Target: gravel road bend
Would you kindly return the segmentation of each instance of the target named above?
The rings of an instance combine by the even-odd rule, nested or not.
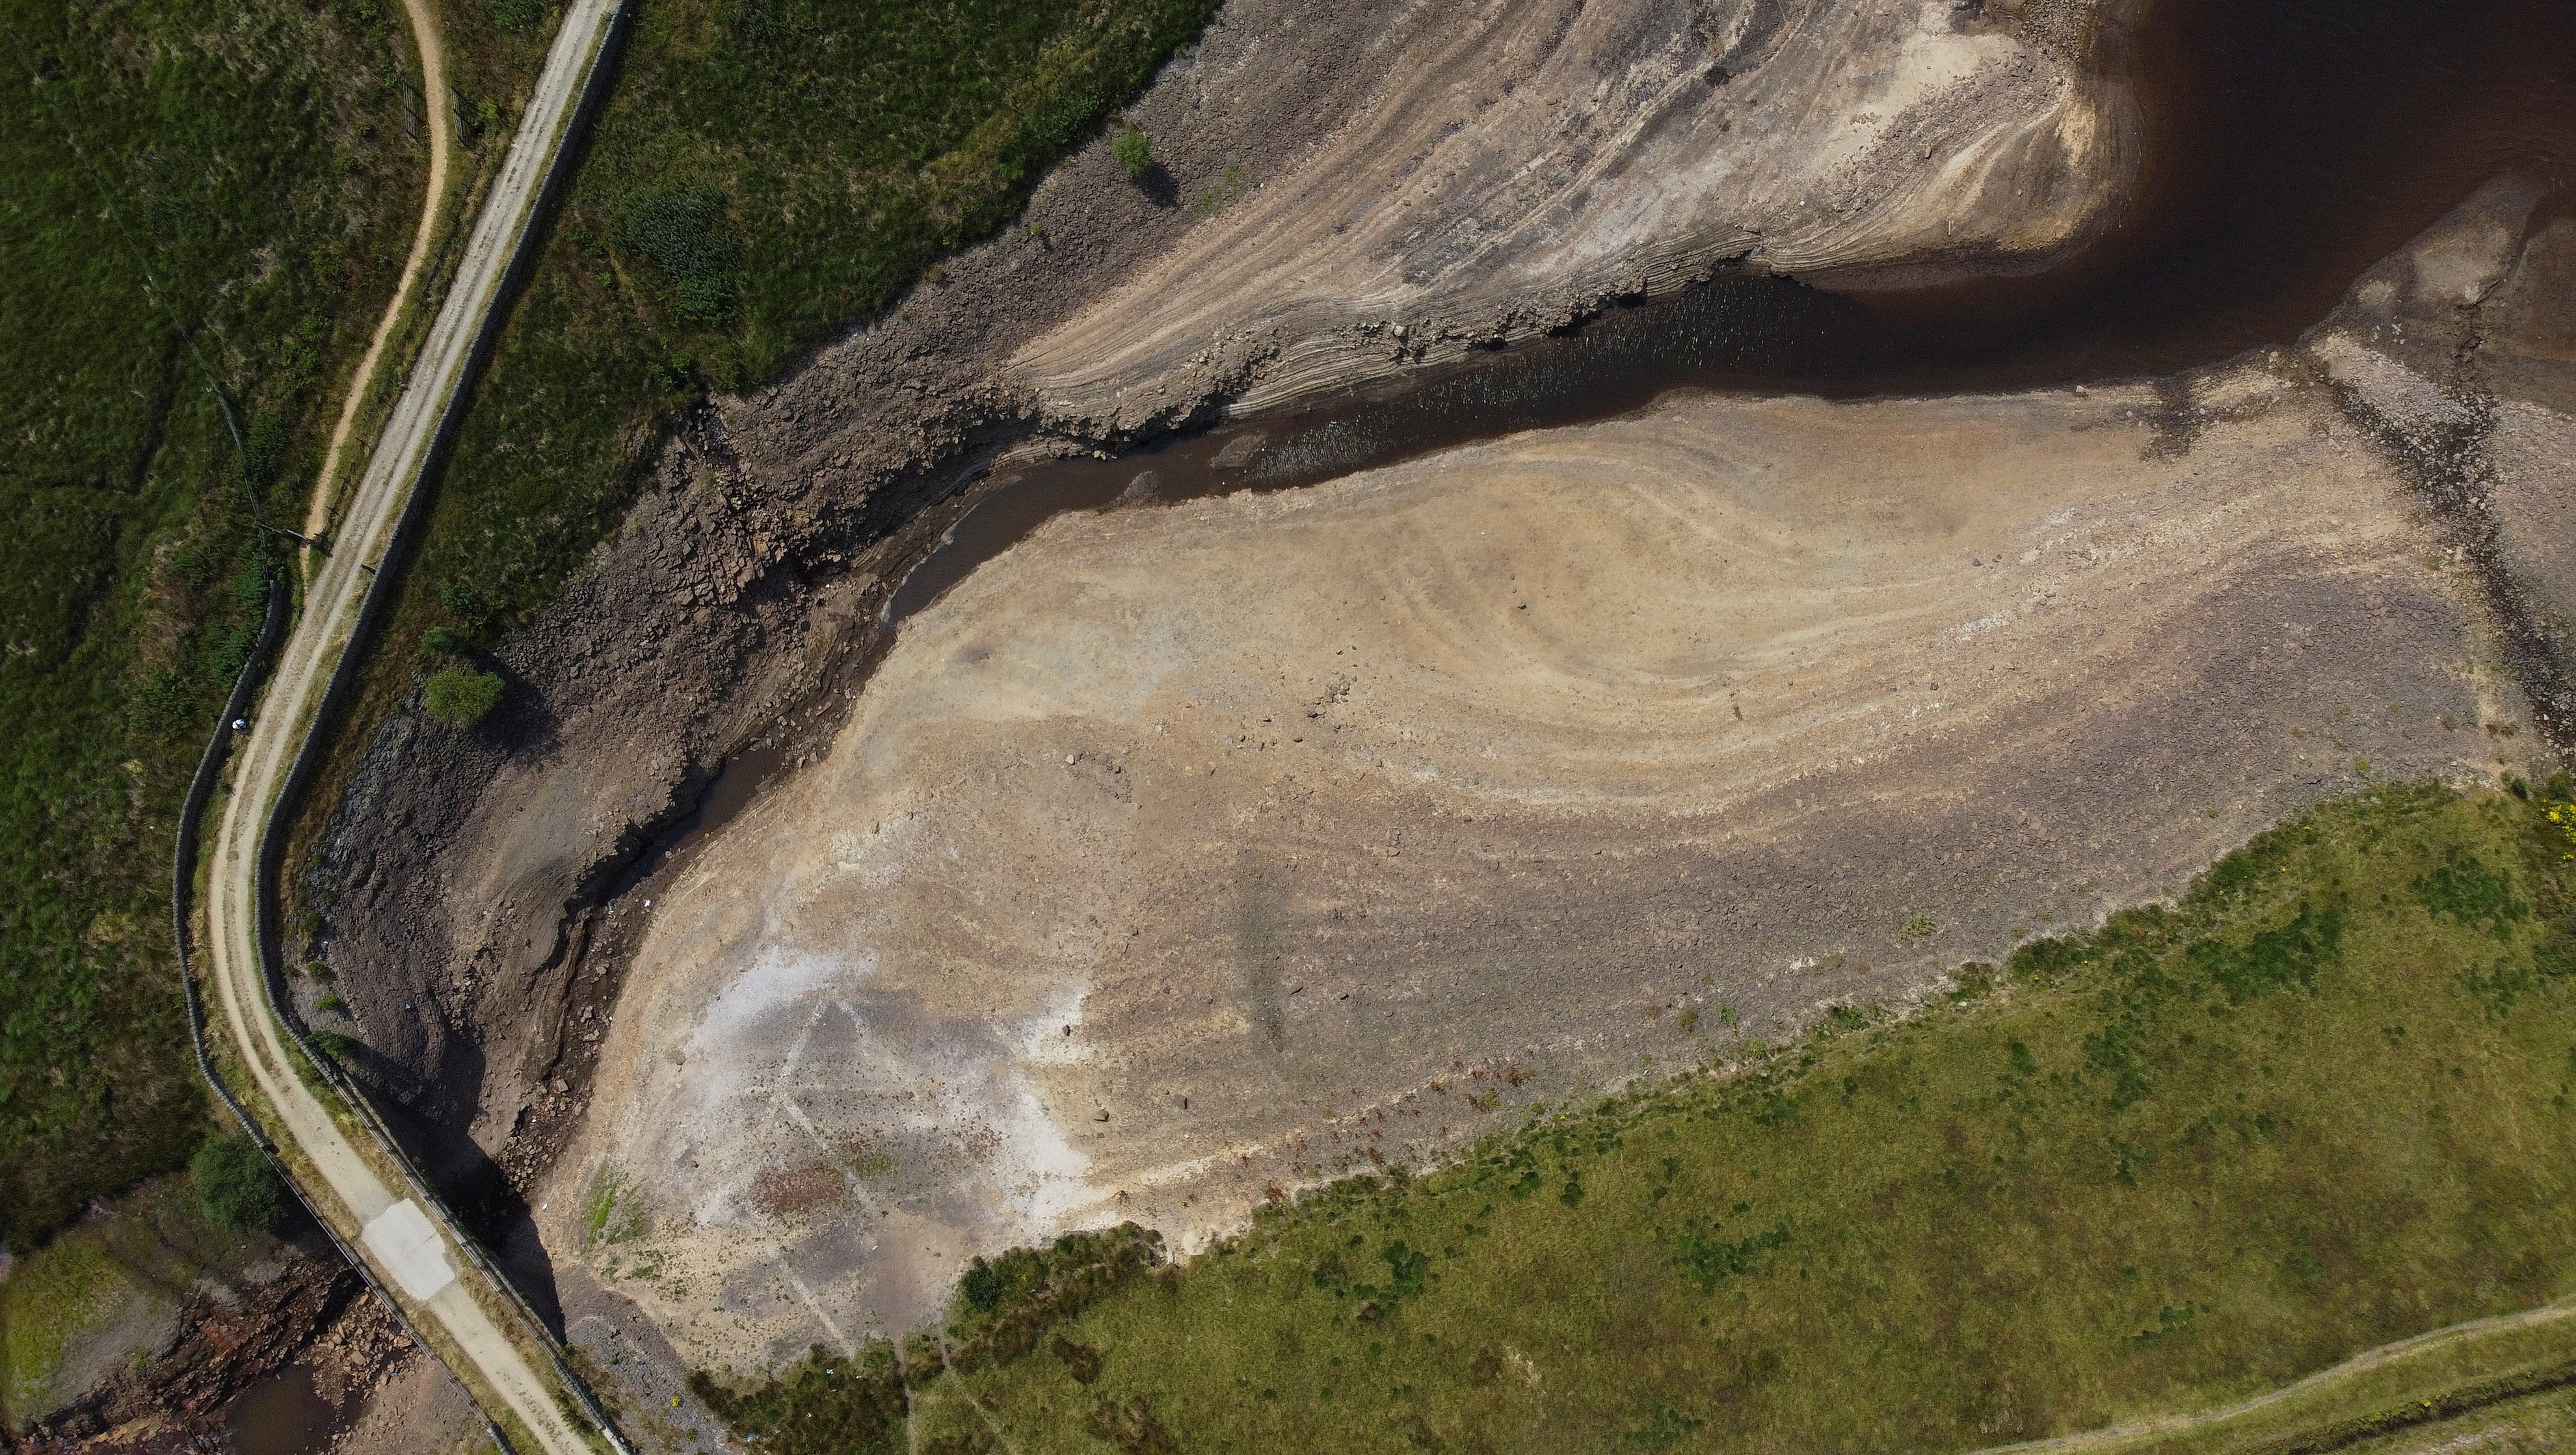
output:
[[[241,1090],[282,1144],[309,1200],[397,1298],[414,1327],[432,1340],[512,1442],[559,1455],[621,1447],[614,1434],[569,1411],[581,1408],[556,1373],[544,1338],[505,1288],[464,1252],[457,1231],[400,1158],[326,1088],[306,1081],[269,999],[258,934],[261,847],[273,812],[350,642],[375,575],[417,486],[524,241],[618,13],[620,0],[573,0],[427,342],[351,498],[331,555],[323,558],[240,753],[215,838],[207,890],[207,975],[217,1008],[213,1019],[248,1075]]]

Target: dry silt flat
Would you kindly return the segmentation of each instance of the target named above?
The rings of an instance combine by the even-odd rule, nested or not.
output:
[[[407,711],[390,717],[334,816],[327,958],[385,1092],[424,1128],[417,1148],[446,1180],[500,1174],[519,1191],[584,1104],[596,978],[619,958],[601,940],[637,851],[692,807],[710,771],[809,711],[807,688],[847,646],[870,647],[877,586],[939,532],[942,503],[990,449],[1062,447],[1417,375],[1562,326],[1618,299],[1672,293],[1735,257],[1762,271],[1952,279],[2057,259],[2110,218],[2131,184],[2138,119],[2115,60],[2134,6],[2098,0],[2033,0],[2011,11],[1849,0],[1558,0],[1516,5],[1231,0],[1124,114],[1150,134],[1158,168],[1140,185],[1094,144],[1038,185],[1018,225],[953,256],[892,310],[750,397],[718,401],[672,438],[632,513],[550,607],[495,653],[513,688],[499,717],[472,734],[446,733]]]
[[[1017,353],[1011,370],[1054,421],[1108,434],[1189,415],[1209,392],[1261,411],[1547,329],[1619,297],[1663,296],[1730,259],[1809,280],[1931,281],[1991,270],[2027,271],[2064,255],[2107,222],[2133,177],[2139,120],[2125,81],[2106,60],[2137,8],[2092,0],[2004,8],[1865,0],[1728,0],[1691,6],[1655,0],[1396,6],[1358,65],[1381,76],[1350,115],[1240,199],[1231,168],[1193,203],[1213,215],[1168,252]],[[1221,111],[1272,81],[1280,56],[1255,48],[1237,69],[1182,70],[1171,83],[1172,103]]]
[[[759,1366],[789,1351],[910,1325],[939,1306],[968,1255],[1131,1216],[1188,1245],[1269,1193],[1386,1161],[1406,1164],[1621,1076],[1697,1063],[1843,1003],[1898,1002],[2029,932],[2158,895],[2290,808],[2375,775],[2484,774],[2523,741],[2489,732],[2520,710],[2484,668],[2465,588],[2390,469],[2295,362],[2282,358],[2191,381],[2191,432],[2172,389],[1853,404],[1679,395],[1634,418],[1504,439],[1302,490],[1058,518],[909,621],[830,750],[717,833],[657,899],[601,1057],[595,1108],[550,1177],[548,1245],[606,1269],[691,1362]],[[608,1189],[626,1242],[593,1236]]]

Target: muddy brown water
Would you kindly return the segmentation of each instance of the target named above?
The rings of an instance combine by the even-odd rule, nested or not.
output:
[[[339,1411],[318,1393],[311,1370],[295,1366],[249,1388],[235,1399],[225,1414],[231,1455],[318,1455],[340,1431]]]
[[[2171,373],[2293,338],[2331,309],[2352,280],[2495,176],[2513,170],[2561,190],[2576,182],[2576,0],[2155,0],[2132,38],[2129,70],[2146,122],[2139,180],[2122,212],[2083,250],[2046,272],[1896,293],[1836,296],[1784,279],[1725,273],[1668,301],[1612,311],[1567,334],[1491,353],[1388,393],[1352,394],[1282,418],[1249,420],[1153,441],[1111,460],[1074,458],[996,480],[907,576],[884,609],[885,643],[902,621],[1057,514],[1301,485],[1516,431],[1593,422],[1633,412],[1672,390],[1791,391],[1840,398],[2011,390]],[[726,762],[693,812],[664,832],[620,886],[639,884],[741,810],[787,759],[769,744]]]

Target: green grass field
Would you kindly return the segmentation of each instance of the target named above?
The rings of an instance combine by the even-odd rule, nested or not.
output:
[[[1968,966],[1957,993],[1903,1020],[1848,1007],[1803,1043],[1578,1108],[1551,1109],[1449,1168],[1345,1183],[1266,1212],[1241,1236],[1175,1269],[1097,1239],[1000,1261],[971,1283],[941,1341],[910,1346],[911,1432],[893,1349],[806,1363],[765,1387],[701,1378],[701,1393],[768,1451],[1055,1450],[1964,1450],[2228,1403],[2425,1329],[2544,1303],[2576,1290],[2576,838],[2532,803],[2415,785],[2322,807],[2221,862],[2180,905],[2125,912],[2092,936],[2026,945],[2001,972]]]
[[[167,840],[195,753],[254,630],[263,572],[284,559],[257,523],[297,526],[337,401],[408,247],[427,151],[407,31],[390,0],[111,0],[67,6],[3,0],[13,61],[3,82],[0,326],[23,386],[0,405],[13,450],[0,465],[0,499],[17,525],[0,552],[0,1026],[0,1239],[23,1246],[99,1195],[182,1161],[201,1130],[166,927]],[[424,629],[483,644],[549,594],[623,507],[655,433],[710,383],[740,384],[889,301],[936,255],[997,227],[1051,159],[1086,137],[1206,16],[1208,0],[827,7],[814,0],[675,0],[644,7],[614,96],[468,425],[364,720],[412,682]],[[539,0],[450,0],[439,6],[463,146],[486,157],[508,134],[557,16]]]
[[[169,940],[166,885],[176,804],[257,623],[264,568],[278,558],[253,516],[296,524],[340,395],[408,247],[426,164],[408,36],[383,0],[0,0],[0,217],[0,340],[15,386],[0,398],[0,516],[0,887],[0,1238],[20,1249],[97,1196],[183,1161],[204,1127]]]

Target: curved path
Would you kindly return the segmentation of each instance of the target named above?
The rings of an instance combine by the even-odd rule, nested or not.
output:
[[[339,462],[383,352],[425,266],[448,181],[449,161],[448,99],[440,40],[426,0],[404,0],[404,6],[421,61],[424,80],[422,99],[430,146],[429,169],[424,199],[412,246],[395,290],[355,372],[316,479],[304,527],[305,537],[315,537],[327,526]]]
[[[307,742],[321,720],[376,582],[374,565],[391,547],[442,435],[461,406],[461,389],[498,318],[499,307],[608,41],[622,0],[573,0],[418,361],[354,490],[333,553],[322,559],[260,709],[240,749],[208,868],[206,962],[216,1024],[239,1062],[241,1089],[275,1139],[293,1149],[287,1160],[310,1203],[361,1256],[513,1442],[556,1455],[623,1447],[612,1431],[581,1413],[588,1402],[561,1372],[544,1331],[477,1257],[388,1140],[291,1043],[271,1001],[261,938],[263,850]]]
[[[2403,1375],[2408,1367],[2468,1353],[2471,1366],[2493,1345],[2518,1334],[2548,1333],[2576,1318],[2576,1301],[2563,1300],[2529,1309],[2461,1322],[2370,1349],[2291,1383],[2214,1409],[2152,1417],[2073,1434],[1986,1448],[1973,1455],[2080,1455],[2084,1452],[2144,1452],[2169,1446],[2179,1449],[2188,1439],[2278,1408],[2303,1397],[2334,1399],[2371,1374]],[[2420,1387],[2396,1393],[2381,1388],[2359,1396],[2363,1410],[2433,1411],[2447,1387],[2463,1382],[2454,1365],[2434,1365]],[[2293,1426],[2326,1425],[2351,1416],[2353,1409],[2329,1409]],[[2268,1429],[2247,1437],[2269,1441],[2286,1432]],[[2527,1350],[2518,1362],[2529,1363]]]

